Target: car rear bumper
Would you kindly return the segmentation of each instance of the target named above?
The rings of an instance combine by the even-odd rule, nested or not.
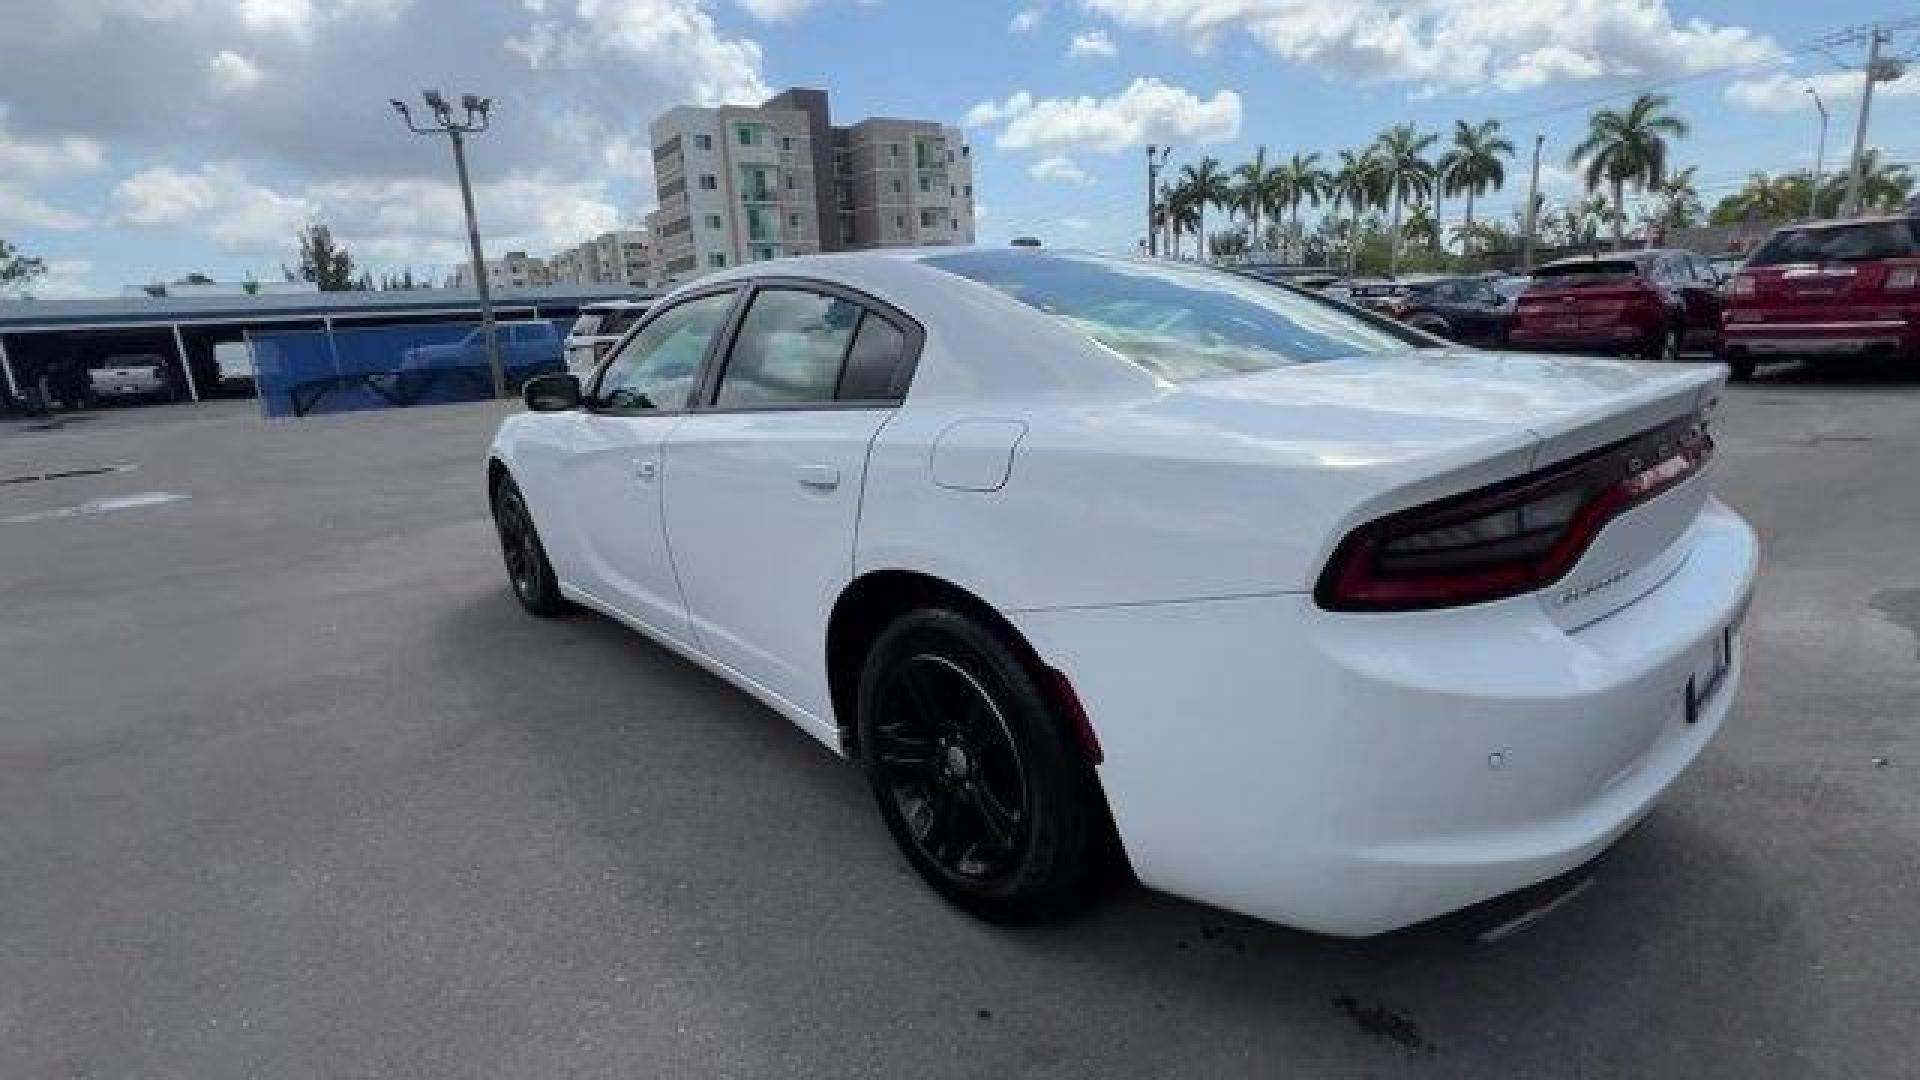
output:
[[[1147,885],[1301,929],[1346,936],[1372,935],[1420,922],[1556,877],[1589,861],[1635,824],[1724,723],[1741,673],[1737,638],[1720,686],[1690,710],[1686,691],[1746,604],[1757,564],[1757,542],[1743,520],[1712,502],[1676,543],[1675,570],[1643,596],[1586,627],[1563,631],[1538,595],[1450,611],[1357,615],[1325,612],[1299,594],[1124,607],[1013,613],[1042,657],[1069,675],[1105,751],[1099,776],[1137,876]]]
[[[1583,332],[1576,336],[1557,336],[1514,328],[1507,333],[1507,342],[1511,347],[1533,351],[1615,356],[1643,352],[1656,345],[1653,334],[1639,327],[1621,326],[1602,331]]]
[[[1727,322],[1723,332],[1724,348],[1730,356],[1862,356],[1895,354],[1920,355],[1920,325],[1903,320],[1862,320],[1788,323]]]

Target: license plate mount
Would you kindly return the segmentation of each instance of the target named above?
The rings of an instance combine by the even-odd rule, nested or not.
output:
[[[1685,722],[1689,725],[1697,724],[1702,713],[1702,707],[1723,685],[1731,669],[1735,639],[1745,612],[1744,603],[1740,610],[1712,636],[1710,648],[1702,665],[1688,679],[1685,690]]]

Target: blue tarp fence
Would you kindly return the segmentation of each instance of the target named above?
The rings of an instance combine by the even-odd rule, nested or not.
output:
[[[372,409],[405,408],[460,401],[487,400],[491,395],[491,373],[478,320],[301,331],[251,332],[249,336],[261,409],[272,418]],[[564,370],[562,345],[569,323],[545,320],[514,320],[496,323],[496,338],[510,389],[517,390],[528,378]]]

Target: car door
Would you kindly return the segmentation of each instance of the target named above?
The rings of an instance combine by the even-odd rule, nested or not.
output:
[[[665,508],[668,535],[696,641],[706,654],[816,722],[815,736],[829,738],[832,724],[825,672],[825,630],[832,605],[850,578],[860,501],[869,446],[898,403],[918,349],[919,329],[906,316],[857,293],[817,283],[780,279],[761,282],[746,301],[731,343],[695,410],[669,434],[665,455]]]
[[[662,519],[663,446],[670,432],[683,421],[737,298],[737,290],[728,288],[693,296],[660,311],[602,366],[585,396],[583,409],[574,414],[559,485],[567,503],[573,543],[557,553],[569,564],[556,571],[595,600],[664,637],[691,645],[682,595],[675,578]]]
[[[1717,345],[1720,332],[1723,301],[1718,278],[1706,260],[1696,255],[1683,255],[1688,273],[1688,280],[1683,290],[1687,329],[1684,342],[1692,347],[1710,349]]]

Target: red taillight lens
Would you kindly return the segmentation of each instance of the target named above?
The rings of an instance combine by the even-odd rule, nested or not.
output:
[[[1387,611],[1449,607],[1495,600],[1542,588],[1568,573],[1606,523],[1697,473],[1711,455],[1713,443],[1702,418],[1694,416],[1523,477],[1385,517],[1355,530],[1341,544],[1316,588],[1316,601],[1325,609],[1347,611]]]

